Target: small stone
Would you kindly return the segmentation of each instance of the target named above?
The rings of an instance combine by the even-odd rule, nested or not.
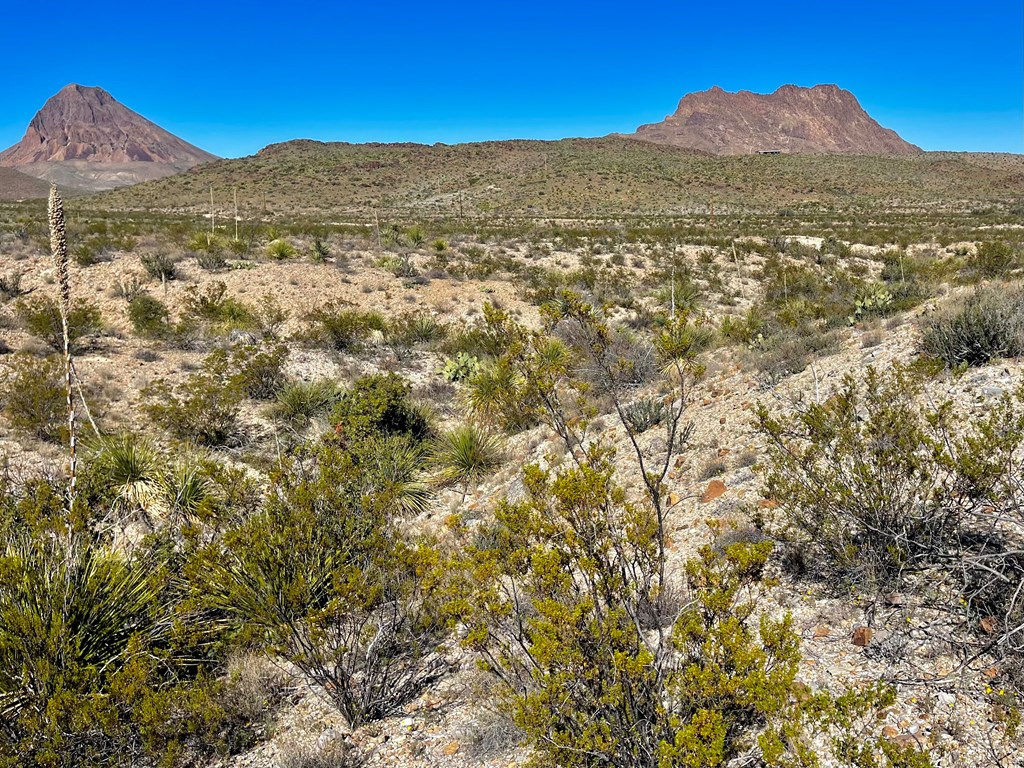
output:
[[[723,458],[727,456],[730,452],[730,449],[726,448],[719,448],[718,453],[717,452],[718,457]]]
[[[722,416],[719,421],[720,425],[725,425],[726,423],[726,417]]]
[[[445,746],[442,750],[442,753],[446,756],[453,756],[460,750],[461,746],[458,741],[453,741]]]
[[[872,639],[873,635],[873,631],[871,628],[864,626],[859,626],[854,629],[852,638],[852,642],[855,646],[864,647],[868,646]]]
[[[983,671],[983,675],[988,679],[993,679],[999,676],[999,671],[997,667],[994,666],[987,668]]]
[[[401,722],[401,726],[406,729],[410,730],[414,729],[415,725],[415,720],[411,717],[405,717]]]
[[[831,634],[830,628],[826,626],[819,626],[814,628],[813,633],[813,637],[817,639],[827,637]]]
[[[766,509],[773,509],[779,506],[778,502],[774,500],[770,499],[761,499],[758,503],[758,507]]]
[[[905,599],[903,595],[898,593],[890,593],[884,596],[884,602],[890,606],[900,606],[905,604]]]
[[[716,479],[710,482],[700,500],[703,503],[707,503],[721,497],[727,489],[725,483],[720,480]]]
[[[897,728],[891,725],[886,725],[882,730],[882,734],[884,738],[888,739],[892,739],[898,736],[899,732]]]
[[[681,498],[678,494],[674,493],[669,493],[667,499],[669,506],[674,506],[680,502]]]
[[[984,632],[988,634],[993,634],[998,626],[998,620],[992,616],[988,616],[983,618],[979,621],[979,625]]]

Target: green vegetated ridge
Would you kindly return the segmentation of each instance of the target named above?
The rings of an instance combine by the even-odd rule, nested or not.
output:
[[[581,215],[624,213],[686,213],[713,209],[761,210],[806,203],[835,207],[958,205],[1018,197],[1024,193],[1024,160],[1021,156],[967,153],[932,153],[911,157],[832,155],[800,155],[712,157],[689,150],[618,138],[547,141],[518,140],[450,145],[322,143],[303,139],[269,146],[253,156],[202,165],[178,176],[114,191],[95,198],[96,204],[113,209],[209,210],[209,187],[215,188],[221,210],[229,210],[234,188],[245,211],[300,214],[329,211],[365,212],[380,208],[440,215],[467,215],[491,213]]]

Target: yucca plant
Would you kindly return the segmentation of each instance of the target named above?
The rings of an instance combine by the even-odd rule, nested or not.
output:
[[[178,460],[162,477],[161,489],[169,516],[180,519],[193,520],[201,516],[205,504],[208,504],[213,497],[213,486],[198,460],[191,457]]]
[[[286,240],[278,238],[271,241],[268,245],[266,249],[267,256],[276,260],[284,260],[292,258],[296,255],[296,250],[294,246]]]
[[[491,365],[480,367],[465,383],[464,397],[474,415],[488,424],[497,426],[509,433],[514,433],[536,423],[536,414],[525,396],[523,379],[507,362],[499,361]]]
[[[318,237],[313,240],[309,250],[310,260],[315,263],[323,263],[330,255],[330,249],[326,241]]]
[[[99,684],[98,679],[105,672],[129,663],[133,655],[145,653],[145,643],[133,644],[133,638],[143,636],[151,640],[161,631],[157,609],[160,589],[147,570],[80,539],[35,538],[22,537],[8,543],[0,555],[0,722],[7,733],[18,733],[28,721],[49,717],[48,704],[55,697],[88,693]]]
[[[398,515],[417,515],[423,513],[428,507],[432,496],[430,488],[421,478],[425,460],[425,451],[422,445],[403,435],[384,438],[380,444],[372,446],[370,450],[360,451],[360,464],[365,467],[366,476],[372,480],[376,494],[390,501]]]
[[[98,437],[86,446],[90,467],[112,495],[111,511],[117,514],[128,515],[140,512],[148,519],[155,515],[161,514],[165,506],[163,487],[163,477],[166,470],[166,461],[149,439],[129,433],[122,433]]]
[[[311,382],[289,381],[278,393],[275,401],[268,410],[268,414],[274,419],[297,428],[305,427],[316,418],[326,415],[337,403],[341,396],[340,388],[332,381],[325,379],[319,379]]]
[[[473,424],[464,424],[446,432],[436,439],[432,452],[432,458],[436,468],[435,481],[443,485],[461,482],[468,490],[468,484],[499,465],[502,460],[503,448],[499,438]]]

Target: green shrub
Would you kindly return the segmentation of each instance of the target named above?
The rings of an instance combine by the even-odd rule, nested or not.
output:
[[[328,303],[308,314],[307,319],[310,324],[308,335],[311,339],[327,344],[332,349],[343,351],[355,348],[368,337],[372,330],[385,331],[387,324],[383,316],[378,312],[343,309],[334,303]]]
[[[411,401],[409,384],[396,374],[362,376],[343,394],[331,414],[331,420],[336,426],[336,432],[346,440],[356,442],[377,436],[406,435],[417,441],[427,440],[431,433],[429,422],[421,410]]]
[[[808,758],[814,729],[794,726],[810,719],[824,731],[843,735],[852,709],[862,715],[893,702],[891,690],[871,689],[834,699],[827,694],[798,696],[799,635],[790,616],[754,618],[772,544],[742,542],[726,546],[719,552],[708,546],[686,567],[688,601],[683,605],[665,583],[655,587],[657,564],[656,529],[648,514],[629,504],[612,479],[612,465],[597,453],[588,464],[553,474],[529,466],[526,471],[527,499],[498,506],[495,526],[470,553],[469,583],[477,585],[465,603],[470,629],[465,641],[495,675],[503,708],[524,733],[539,766],[717,767],[760,747],[772,765],[787,765],[795,750]],[[881,751],[880,741],[850,727],[849,734],[874,755]]]
[[[1020,266],[1020,257],[1016,249],[1006,242],[996,241],[979,243],[975,254],[967,263],[981,274],[987,277],[1000,277]]]
[[[1016,357],[1024,354],[1024,290],[1019,286],[995,285],[976,290],[972,295],[922,319],[921,324],[921,350],[944,361],[949,367],[985,365],[996,357]]]
[[[0,299],[7,300],[19,297],[25,293],[25,290],[22,286],[22,280],[25,273],[21,270],[13,270],[0,275]]]
[[[917,572],[934,558],[946,563],[945,553],[960,547],[967,534],[964,529],[976,506],[991,503],[1003,484],[1007,458],[1024,439],[1024,418],[1007,403],[991,409],[987,417],[962,430],[952,430],[957,421],[949,403],[927,410],[916,403],[921,383],[900,367],[884,375],[870,367],[862,386],[848,376],[841,390],[825,402],[813,404],[789,418],[774,417],[762,406],[758,412],[759,429],[769,440],[770,448],[765,473],[766,495],[782,505],[794,536],[813,552],[810,561],[862,586],[880,590],[899,590],[906,573]]]
[[[17,302],[16,311],[26,331],[40,339],[55,351],[63,351],[64,345],[61,314],[57,302],[47,297],[37,297],[33,299]],[[103,328],[100,311],[96,305],[88,302],[74,302],[71,308],[68,319],[68,331],[72,350],[80,350],[82,340],[100,334]]]
[[[165,304],[145,293],[137,293],[128,304],[128,316],[134,331],[139,337],[154,339],[166,338],[170,333],[172,329],[169,323],[169,311]]]
[[[142,392],[144,400],[142,410],[154,423],[177,438],[194,442],[202,446],[227,446],[239,444],[243,438],[238,418],[245,392],[232,366],[228,353],[224,350],[216,350],[205,358],[201,369],[188,377],[175,389],[162,380],[147,387]]]
[[[141,265],[149,276],[154,279],[162,282],[175,280],[177,276],[177,258],[165,251],[155,251],[140,255]]]
[[[185,293],[183,315],[214,325],[221,333],[237,329],[249,329],[255,326],[253,310],[248,306],[239,300],[227,295],[227,285],[221,281],[216,281],[203,287],[189,286]]]
[[[231,366],[236,370],[233,379],[248,397],[257,400],[273,400],[286,384],[284,365],[289,349],[283,344],[267,347],[248,345],[236,347],[231,354]]]
[[[2,399],[4,412],[12,426],[47,441],[59,441],[66,435],[67,410],[63,362],[57,357],[39,358],[26,354],[19,354],[10,359],[8,371],[2,380]]]
[[[325,692],[352,727],[397,713],[449,668],[443,656],[437,652],[447,633],[439,599],[434,599],[433,551],[407,543],[390,519],[388,498],[366,491],[375,485],[368,465],[347,450],[323,446],[305,458],[316,470],[281,472],[267,509],[228,533],[192,566],[204,601],[234,621],[239,630],[290,661]]]

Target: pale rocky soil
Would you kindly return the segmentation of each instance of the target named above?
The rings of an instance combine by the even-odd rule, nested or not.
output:
[[[848,331],[840,351],[771,386],[743,368],[741,351],[717,350],[708,354],[708,374],[693,395],[689,416],[695,423],[691,441],[668,478],[676,503],[670,519],[671,569],[679,574],[685,561],[713,537],[708,521],[724,521],[745,528],[754,512],[770,512],[771,503],[763,500],[756,465],[762,446],[752,424],[756,403],[788,411],[830,396],[846,374],[913,358],[917,341],[911,318]],[[861,606],[784,578],[766,599],[765,611],[792,611],[803,642],[802,678],[811,686],[833,688],[881,678],[900,680],[898,704],[885,714],[885,734],[904,743],[941,744],[949,751],[942,766],[987,765],[980,733],[989,728],[992,714],[985,697],[987,659],[958,678],[954,658],[904,630],[911,608],[903,605]],[[483,682],[470,657],[463,657],[458,672],[408,706],[406,714],[348,733],[340,716],[320,693],[297,681],[293,695],[268,726],[269,740],[250,751],[219,764],[219,768],[293,768],[295,756],[329,749],[332,743],[351,743],[368,753],[369,766],[516,766],[527,758],[508,722],[481,706]],[[185,261],[182,280],[149,289],[177,311],[186,286],[223,280],[230,295],[252,303],[268,293],[292,314],[283,332],[299,330],[301,316],[324,301],[343,301],[392,316],[415,309],[427,309],[446,319],[472,319],[485,300],[496,301],[526,322],[535,321],[535,310],[505,280],[432,280],[428,285],[407,285],[387,272],[372,266],[373,253],[351,253],[347,270],[331,264],[259,263],[254,268],[210,274]],[[124,254],[107,263],[73,271],[77,295],[98,303],[109,330],[78,362],[80,374],[110,402],[103,408],[127,425],[144,385],[161,378],[177,380],[199,364],[203,353],[159,348],[157,359],[141,360],[135,355],[149,344],[131,336],[122,301],[110,290],[125,274],[143,275],[136,255]],[[469,520],[486,516],[496,500],[515,490],[522,465],[543,460],[557,447],[552,435],[539,427],[509,440],[506,467],[470,493],[463,506],[461,491],[443,491],[431,513],[409,523],[417,529],[437,529],[449,512],[461,507]],[[291,375],[307,379],[330,376],[346,382],[365,370],[396,369],[420,387],[438,379],[435,357],[423,353],[399,361],[385,350],[355,357],[296,346],[288,362]],[[937,378],[933,395],[953,398],[967,411],[983,412],[988,401],[1019,386],[1024,368],[1016,360],[975,370],[958,379]],[[12,465],[28,468],[61,461],[59,450],[16,436],[0,424],[0,451]],[[753,299],[755,258],[736,265],[724,254],[718,258],[723,271],[737,269],[731,287],[741,291],[735,305],[721,310],[739,314]],[[26,270],[25,284],[40,291],[53,290],[45,258],[34,256],[12,263]],[[620,433],[617,442],[623,483],[635,472],[635,460]],[[37,343],[5,322],[0,337],[14,350]],[[875,632],[866,648],[853,644],[854,629],[866,624]],[[724,471],[715,478],[700,479],[708,462],[724,461]],[[576,259],[573,254],[554,254],[543,259],[568,265]],[[643,437],[650,447],[660,439],[656,428]],[[889,652],[896,642],[910,649],[904,654]],[[927,678],[948,678],[947,683],[924,685]],[[258,408],[246,414],[258,423]],[[694,260],[702,249],[686,249]],[[0,355],[0,374],[9,359]]]

